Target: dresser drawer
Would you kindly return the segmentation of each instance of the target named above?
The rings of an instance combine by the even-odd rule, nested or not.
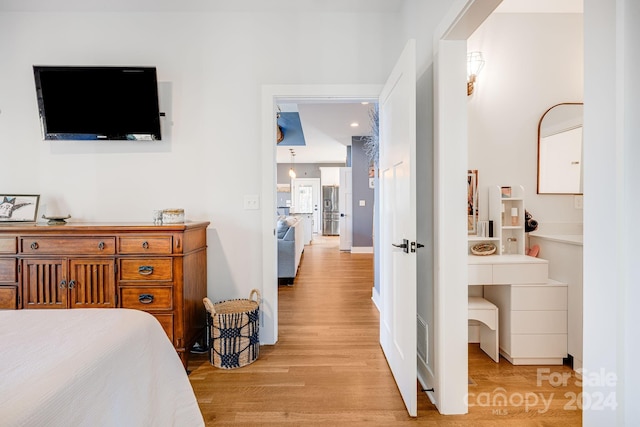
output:
[[[172,268],[173,262],[172,258],[127,258],[120,260],[120,280],[125,281],[170,281],[174,278]]]
[[[115,254],[115,237],[35,237],[25,237],[20,239],[20,253],[25,254],[43,254],[66,255],[111,255]]]
[[[169,339],[173,345],[174,339],[173,314],[157,314],[151,313],[159,322],[163,328]]]
[[[0,286],[0,309],[17,309],[17,286]]]
[[[169,286],[157,287],[146,286],[134,287],[127,287],[120,287],[121,301],[121,307],[126,308],[144,310],[173,310],[173,288]]]
[[[123,254],[171,254],[173,242],[172,236],[128,236],[119,238],[118,253]]]
[[[5,283],[17,283],[17,260],[14,258],[9,258],[7,259],[0,259],[0,283],[4,282]]]
[[[5,254],[13,254],[17,253],[17,237],[13,236],[14,237],[0,237],[0,253]]]

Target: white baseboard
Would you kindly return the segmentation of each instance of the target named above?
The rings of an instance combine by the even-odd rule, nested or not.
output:
[[[372,299],[379,312],[380,310],[380,295],[376,288],[374,286],[372,289]]]
[[[353,247],[352,245],[351,252],[352,253],[373,253],[373,247]]]

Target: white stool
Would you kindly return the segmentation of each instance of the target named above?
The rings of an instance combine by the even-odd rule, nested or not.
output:
[[[483,298],[470,296],[468,299],[468,320],[476,320],[482,323],[480,326],[480,348],[497,363],[499,362],[499,328],[498,307],[489,301]]]

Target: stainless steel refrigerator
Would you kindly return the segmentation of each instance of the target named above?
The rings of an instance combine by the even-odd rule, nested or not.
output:
[[[339,195],[338,186],[322,186],[323,210],[323,235],[339,235],[339,222],[340,218],[338,196]]]

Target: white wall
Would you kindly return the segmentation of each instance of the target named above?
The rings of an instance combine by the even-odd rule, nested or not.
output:
[[[582,223],[582,210],[574,209],[573,195],[536,195],[537,177],[537,131],[540,118],[549,107],[562,102],[583,102],[583,14],[511,14],[493,13],[468,40],[468,51],[482,51],[486,63],[478,78],[474,92],[468,99],[469,123],[469,168],[479,170],[479,219],[488,219],[488,185],[524,185],[526,208],[539,223]]]
[[[75,221],[150,221],[153,208],[184,207],[187,219],[212,221],[208,236],[208,294],[214,300],[249,296],[250,288],[262,288],[262,257],[260,212],[243,210],[243,195],[261,194],[261,84],[300,84],[383,83],[397,55],[399,16],[392,14],[310,13],[0,13],[0,141],[0,180],[4,193],[40,194],[48,213],[70,213]],[[66,142],[41,140],[32,70],[33,65],[156,65],[162,89],[167,89],[171,114],[170,141],[155,145],[134,145],[118,142]]]
[[[588,427],[640,425],[639,391],[636,384],[640,381],[638,327],[640,316],[638,306],[640,299],[637,243],[640,237],[640,230],[637,225],[637,214],[639,206],[637,185],[640,156],[638,149],[640,106],[640,89],[637,78],[637,67],[640,62],[640,29],[636,23],[640,16],[640,6],[636,0],[585,0],[584,12],[585,24],[585,124],[584,145],[585,179],[584,256],[584,367],[594,380],[583,383],[583,394],[593,399],[605,397],[609,404],[589,407],[583,414],[583,424]]]

